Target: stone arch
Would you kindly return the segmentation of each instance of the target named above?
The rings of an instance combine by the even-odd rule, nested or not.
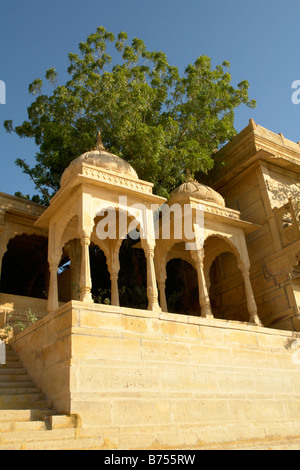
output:
[[[209,272],[212,264],[218,255],[219,256],[222,252],[229,252],[233,254],[236,258],[239,265],[245,264],[245,260],[243,258],[236,244],[231,237],[221,234],[211,234],[205,238],[204,243],[204,270],[207,281],[209,280]],[[215,239],[219,242],[210,250],[206,249],[211,240]]]
[[[57,243],[61,246],[62,250],[66,244],[67,243],[71,240],[74,239],[79,238],[78,225],[79,219],[78,221],[78,216],[75,212],[68,214],[68,219],[65,219],[65,223],[61,226],[57,234]]]
[[[108,204],[104,201],[100,206],[98,203],[96,214],[94,218],[94,224],[91,239],[105,253],[107,266],[111,281],[111,303],[114,305],[119,305],[136,308],[147,308],[147,294],[145,274],[145,250],[140,238],[140,232],[141,220],[134,217],[135,213],[131,211],[124,210],[116,204]],[[133,239],[129,235],[130,227],[134,227],[136,233],[137,239]]]
[[[257,324],[261,324],[260,320],[257,314],[257,308],[250,280],[249,269],[250,268],[248,254],[240,248],[238,242],[231,237],[225,236],[218,234],[213,234],[206,238],[204,244],[204,273],[208,290],[210,291],[210,303],[214,304],[212,297],[212,290],[217,288],[212,285],[211,269],[213,264],[217,258],[224,257],[224,253],[229,253],[235,264],[235,277],[240,279],[236,284],[236,292],[238,292],[238,297],[235,301],[234,294],[230,288],[230,281],[227,286],[227,296],[233,295],[230,303],[225,303],[225,308],[235,304],[239,304],[238,315],[234,314],[230,307],[225,315],[223,311],[223,317],[233,319],[233,317],[247,321]],[[214,245],[213,240],[220,240]],[[226,283],[223,279],[223,290]]]
[[[105,212],[110,213],[114,213],[115,217],[111,219],[112,234],[118,242],[118,246],[120,246],[125,236],[129,233],[128,226],[134,222],[136,222],[136,226],[139,226],[140,238],[147,239],[147,224],[145,215],[142,211],[142,209],[139,209],[137,204],[133,207],[129,206],[125,207],[121,206],[117,203],[109,203],[105,201],[97,203],[97,208],[95,212],[94,221],[101,217],[105,219]],[[110,226],[110,221],[108,216],[107,223]],[[110,233],[108,229],[108,236]],[[130,221],[128,225],[128,220]],[[96,231],[97,234],[97,228]]]

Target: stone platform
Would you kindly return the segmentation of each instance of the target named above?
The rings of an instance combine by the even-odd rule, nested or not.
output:
[[[10,343],[33,380],[53,403],[57,412],[79,416],[84,429],[94,429],[95,435],[103,437],[104,448],[127,449],[167,449],[223,447],[265,445],[289,442],[296,446],[300,436],[300,354],[297,350],[300,333],[274,330],[244,323],[141,310],[71,301],[17,335]]]

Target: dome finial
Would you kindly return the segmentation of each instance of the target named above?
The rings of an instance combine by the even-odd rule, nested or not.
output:
[[[187,169],[185,171],[185,179],[184,181],[185,183],[190,182],[198,183],[192,176],[190,171],[191,170]]]
[[[99,130],[97,137],[96,149],[100,152],[101,151],[102,151],[106,150],[104,146],[103,145],[102,140],[101,133]]]

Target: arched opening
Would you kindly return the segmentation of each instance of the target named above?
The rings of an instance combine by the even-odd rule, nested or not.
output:
[[[0,289],[2,293],[45,299],[47,296],[49,277],[48,263],[47,259],[48,245],[48,238],[36,235],[27,235],[23,234],[16,236],[9,241],[6,252],[2,260],[1,279],[1,284]]]
[[[111,304],[111,283],[110,276],[107,265],[106,257],[103,250],[97,245],[92,242],[89,249],[90,261],[90,265],[92,285],[92,290],[91,290],[93,301],[96,303]]]
[[[169,312],[200,316],[201,314],[201,310],[199,302],[199,297],[197,273],[193,266],[188,262],[179,258],[173,258],[167,263],[166,272],[167,270],[166,288],[165,288],[167,304]]]
[[[148,305],[147,288],[147,263],[144,251],[141,247],[140,239],[132,239],[129,234],[122,242],[119,252],[119,256],[120,268],[118,281],[120,305],[126,307],[146,309]]]
[[[101,303],[108,303],[109,298],[112,303],[117,290],[118,302],[120,306],[145,309],[148,305],[147,290],[147,267],[145,254],[141,244],[140,235],[140,224],[135,218],[126,212],[112,207],[101,209],[94,219],[94,226],[92,236],[96,244],[103,248],[103,252],[90,250],[90,256],[92,283],[92,294],[94,301],[100,295]],[[117,278],[116,283],[113,287],[113,276]],[[97,258],[93,262],[93,256]],[[98,268],[98,274],[95,272]],[[106,253],[108,257],[106,260]]]
[[[72,286],[71,261],[69,257],[64,251],[61,261],[59,265],[57,274],[58,276],[58,298],[59,302],[66,302],[70,301],[73,297],[72,296]]]
[[[67,302],[71,300],[80,300],[80,284],[81,262],[81,254],[82,252],[80,239],[76,238],[68,241],[64,247],[62,256],[58,270],[58,297],[60,302]],[[90,267],[90,272],[92,284],[92,298],[95,303],[110,303],[110,277],[107,266],[105,254],[99,246],[92,242],[89,247]]]
[[[238,265],[236,257],[232,252],[223,252],[217,256],[211,265],[209,273],[209,278],[210,288],[209,293],[211,306],[213,315],[215,318],[239,321],[249,321],[249,315],[247,305],[245,287],[243,277]]]

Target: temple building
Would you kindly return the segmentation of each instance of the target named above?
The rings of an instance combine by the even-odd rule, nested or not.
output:
[[[300,209],[300,143],[295,143],[260,126],[250,119],[249,125],[219,152],[218,159],[227,162],[221,170],[216,171],[214,188],[222,194],[230,208],[240,211],[241,217],[245,220],[260,226],[256,231],[246,235],[246,239],[251,267],[251,280],[261,321],[267,327],[299,331],[300,327],[299,318],[300,305],[299,300]]]
[[[297,361],[292,364],[290,347],[300,331],[300,145],[270,131],[250,120],[249,125],[215,155],[215,169],[202,181],[188,179],[172,191],[168,199],[153,195],[153,184],[140,179],[132,166],[104,148],[99,134],[96,147],[75,159],[63,173],[60,188],[47,207],[0,192],[0,329],[22,323],[27,327],[23,332],[17,327],[9,342],[34,380],[52,401],[57,412],[77,417],[84,428],[103,428],[103,448],[138,448],[169,445],[171,448],[230,440],[269,437],[277,433],[295,435],[300,422],[299,367]]]
[[[173,190],[168,201],[152,194],[152,185],[139,179],[134,169],[125,161],[105,150],[100,139],[96,149],[76,158],[63,174],[60,191],[56,194],[48,208],[1,193],[1,287],[2,305],[25,304],[23,299],[9,299],[9,295],[40,299],[48,298],[48,302],[32,302],[38,306],[38,315],[55,310],[61,302],[77,299],[93,301],[101,289],[109,293],[108,303],[120,305],[118,280],[120,268],[119,250],[134,219],[139,230],[145,230],[145,217],[148,221],[147,234],[141,237],[134,251],[141,250],[148,270],[144,287],[148,294],[148,308],[187,314],[200,315],[246,322],[250,319],[267,327],[299,331],[298,311],[300,306],[300,270],[298,257],[300,250],[299,202],[300,198],[299,165],[300,146],[255,124],[251,119],[249,125],[217,154],[216,161],[226,162],[220,171],[217,164],[211,187],[196,181],[188,181]],[[195,214],[197,203],[203,212],[202,245],[193,250],[186,249],[187,243],[197,241],[184,238],[184,211],[188,205],[191,210],[191,230],[194,234]],[[103,285],[95,272],[94,289],[89,250],[91,246],[102,253]],[[155,233],[153,207],[164,215],[168,208],[168,233]],[[95,229],[106,213],[107,219],[115,228],[114,233],[100,240]],[[140,204],[144,206],[144,212],[134,208]],[[180,237],[175,233],[180,226]]]

